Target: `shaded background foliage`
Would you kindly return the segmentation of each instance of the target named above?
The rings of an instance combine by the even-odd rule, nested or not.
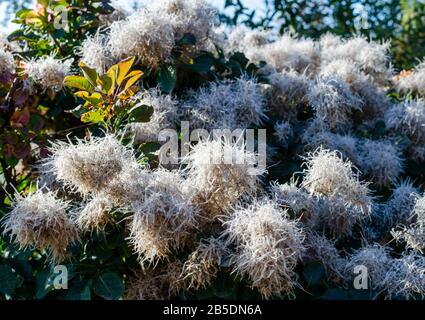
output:
[[[280,34],[288,29],[301,35],[313,38],[319,38],[323,33],[330,32],[342,36],[347,37],[355,33],[360,33],[374,40],[391,40],[391,46],[394,57],[395,65],[398,69],[410,68],[417,63],[417,58],[425,56],[425,2],[420,0],[326,0],[322,1],[296,0],[264,0],[265,12],[261,13],[245,5],[245,0],[226,0],[225,7],[233,9],[231,14],[221,13],[221,20],[230,25],[235,25],[239,23],[243,23],[252,28],[278,28]]]

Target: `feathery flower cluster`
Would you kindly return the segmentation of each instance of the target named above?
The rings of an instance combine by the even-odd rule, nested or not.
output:
[[[253,51],[266,44],[270,42],[271,32],[263,29],[260,30],[258,29],[253,30],[244,25],[237,25],[230,33],[226,35],[227,37],[220,43],[224,50],[224,51],[229,53],[242,52],[247,53]],[[225,34],[224,30],[220,30],[215,33],[221,34]]]
[[[321,235],[313,231],[307,233],[305,245],[306,249],[303,259],[305,261],[319,261],[324,266],[326,273],[327,279],[332,282],[337,283],[341,282],[344,278],[344,269],[347,262],[343,257],[341,257],[338,250],[335,246],[335,241],[332,241]]]
[[[393,192],[389,200],[387,201],[383,210],[384,218],[383,216],[384,224],[388,226],[393,227],[399,224],[404,225],[408,225],[418,198],[420,197],[418,189],[413,186],[410,181],[405,181],[398,184],[394,187]]]
[[[80,53],[81,57],[81,61],[91,68],[94,68],[98,74],[104,74],[109,67],[115,62],[111,54],[107,45],[108,39],[104,34],[96,33],[95,35],[87,37],[82,43]]]
[[[192,0],[188,1],[178,0],[163,0],[153,2],[135,13],[129,16],[124,20],[116,21],[110,26],[109,45],[111,52],[114,57],[121,58],[132,55],[136,55],[140,57],[144,63],[152,67],[156,67],[170,59],[172,50],[179,39],[186,33],[190,33],[195,36],[198,44],[204,43],[208,38],[213,28],[215,16],[215,10],[204,0]]]
[[[361,222],[371,210],[371,199],[367,185],[359,181],[358,174],[353,171],[353,167],[350,161],[341,159],[336,151],[331,151],[324,149],[320,149],[310,154],[307,159],[305,175],[302,186],[312,194],[319,196],[319,225],[324,225],[335,237],[340,238],[351,235],[353,227],[356,223]]]
[[[72,60],[67,60],[63,62],[57,59],[52,56],[46,56],[36,60],[32,60],[27,63],[26,68],[26,74],[45,90],[50,90],[59,91],[63,85],[63,81],[66,76],[70,74],[70,69]]]
[[[351,281],[354,275],[353,271],[356,266],[366,266],[367,271],[369,286],[374,289],[381,289],[383,282],[387,275],[388,271],[392,264],[393,260],[390,255],[389,248],[378,244],[373,244],[360,248],[350,255],[348,262],[345,266],[344,272],[346,276],[347,281]]]
[[[168,60],[175,43],[173,32],[174,17],[167,15],[162,12],[154,12],[147,8],[145,8],[129,16],[124,20],[116,21],[110,26],[109,41],[109,45],[112,55],[118,58],[124,58],[128,56],[135,55],[141,58],[143,63],[153,67],[155,67]]]
[[[399,91],[405,93],[411,93],[418,94],[421,96],[425,96],[425,61],[417,65],[414,71],[409,73],[405,72],[405,75],[401,76],[396,79],[395,84]]]
[[[365,174],[369,175],[374,183],[379,187],[386,187],[396,182],[403,169],[402,163],[402,159],[400,158],[398,150],[390,143],[386,141],[379,141],[367,140],[362,144],[361,151],[361,167]]]
[[[24,198],[18,196],[17,200],[12,209],[2,220],[4,229],[4,234],[10,234],[12,238],[22,247],[29,247],[34,246],[38,249],[43,250],[49,250],[54,260],[59,261],[63,260],[67,256],[66,248],[78,240],[78,235],[77,228],[66,212],[68,203],[57,198],[55,193],[45,190],[39,189],[35,192],[30,194]]]
[[[298,218],[308,226],[313,226],[316,224],[318,216],[317,205],[317,200],[308,193],[307,191],[297,187],[295,181],[290,183],[282,184],[273,183],[271,187],[271,196],[274,202],[285,209],[291,210],[294,214],[296,218]]]
[[[268,77],[271,88],[268,97],[268,102],[272,110],[279,114],[279,115],[285,119],[292,119],[296,118],[297,114],[296,106],[306,101],[306,95],[309,90],[310,81],[305,74],[299,74],[291,70],[292,71],[281,73],[273,73]]]
[[[425,122],[425,100],[420,99],[409,102],[406,102],[401,105],[395,105],[387,112],[385,116],[387,128],[397,130],[407,135],[411,139],[414,144],[419,144],[425,142],[425,126],[423,125]]]
[[[356,110],[362,110],[363,101],[356,93],[352,91],[346,83],[337,81],[333,79],[320,79],[316,84],[311,87],[308,93],[307,98],[311,106],[316,112],[317,116],[321,118],[329,124],[332,129],[340,129],[341,127],[346,127],[350,122],[350,115]]]
[[[425,248],[425,196],[417,198],[412,214],[407,220],[410,225],[407,227],[403,227],[402,230],[393,230],[392,234],[395,239],[399,241],[406,241],[406,247],[423,253]]]
[[[227,250],[222,240],[214,238],[210,238],[203,242],[200,242],[196,249],[189,255],[188,259],[184,264],[181,277],[182,277],[181,281],[187,282],[187,289],[191,289],[198,290],[207,287],[211,282],[215,275],[217,274],[219,265],[221,261],[222,256],[224,256]]]
[[[399,298],[406,299],[419,298],[423,299],[425,296],[425,257],[416,253],[408,253],[410,254],[405,254],[400,258],[393,261],[386,275],[382,285],[385,289],[386,294],[386,298],[390,299]]]
[[[159,132],[163,129],[170,129],[175,127],[175,122],[177,122],[177,101],[170,95],[162,95],[158,88],[153,88],[135,96],[134,98],[137,103],[153,107],[154,112],[148,123],[137,123],[131,124],[130,130],[135,133],[135,141],[140,142],[157,141]]]
[[[151,263],[155,262],[159,259],[164,258],[174,249],[181,247],[190,236],[190,230],[196,227],[196,222],[197,208],[192,205],[193,189],[184,181],[179,172],[168,171],[163,169],[159,169],[152,172],[146,185],[143,189],[143,197],[138,201],[133,202],[131,205],[134,213],[130,225],[130,240],[133,245],[141,263]]]
[[[228,80],[216,83],[212,82],[209,86],[201,88],[196,92],[192,92],[192,98],[179,108],[182,113],[198,128],[215,129],[222,128],[231,130],[240,128],[243,129],[247,128],[251,125],[259,126],[265,117],[264,99],[261,87],[255,80],[246,76],[233,80]]]
[[[129,278],[129,283],[126,288],[125,299],[128,300],[161,300],[170,299],[173,294],[177,293],[182,289],[181,284],[180,277],[182,266],[179,261],[174,261],[160,268],[140,271],[136,271],[134,277]]]
[[[222,236],[227,237],[227,243],[235,243],[236,251],[232,256],[232,261],[234,265],[234,272],[243,276],[247,275],[252,283],[252,287],[258,289],[264,298],[269,298],[273,296],[291,295],[297,284],[297,275],[294,270],[305,249],[303,244],[304,238],[303,230],[298,226],[296,221],[289,219],[287,212],[280,209],[272,202],[258,202],[246,208],[241,208],[234,211],[224,223],[226,228]]]
[[[348,202],[360,209],[360,211],[366,214],[370,212],[371,203],[371,199],[369,195],[369,191],[366,184],[359,181],[359,175],[353,169],[352,162],[342,160],[336,151],[331,151],[324,149],[319,149],[309,155],[307,160],[304,180],[302,184],[310,193],[323,195],[329,197],[339,197],[344,201]]]
[[[320,52],[317,45],[313,40],[305,39],[297,39],[294,35],[286,33],[281,36],[278,40],[255,48],[255,50],[250,50],[246,52],[248,58],[257,63],[261,61],[266,61],[270,70],[271,74],[273,71],[278,72],[294,70],[300,73],[315,73],[320,63]]]
[[[320,42],[322,50],[321,51],[321,59],[323,63],[329,63],[339,59],[343,59],[359,68],[364,73],[371,76],[373,80],[379,83],[388,77],[389,51],[389,43],[385,43],[379,44],[374,42],[370,42],[366,39],[360,36],[345,40],[343,40],[339,37],[328,34],[323,37]]]
[[[277,122],[274,127],[275,131],[274,134],[277,138],[281,144],[282,146],[287,147],[288,145],[288,141],[291,137],[293,134],[293,130],[291,125],[288,121],[284,122],[283,121],[281,122]]]
[[[254,195],[258,188],[258,183],[259,177],[263,172],[263,169],[254,167],[257,162],[257,158],[256,154],[246,151],[244,145],[227,141],[223,142],[219,140],[209,140],[199,142],[189,154],[185,160],[188,162],[188,178],[197,190],[194,201],[198,203],[207,217],[212,218],[226,213],[242,198],[246,198]]]

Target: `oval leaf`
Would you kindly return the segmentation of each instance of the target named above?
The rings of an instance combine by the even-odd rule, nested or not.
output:
[[[17,285],[17,277],[16,275],[10,267],[6,265],[1,265],[0,268],[0,293],[7,294],[13,294]]]
[[[87,91],[91,93],[94,91],[94,87],[91,85],[87,79],[81,76],[66,76],[64,80],[63,84],[69,87],[76,88],[78,89]]]
[[[100,274],[98,278],[94,281],[93,285],[93,289],[96,294],[101,297],[108,300],[114,300],[119,299],[122,295],[124,291],[124,287],[121,279],[116,273],[112,272],[105,272]]]
[[[162,91],[166,93],[171,93],[175,86],[177,78],[175,66],[163,66],[160,70],[158,74],[158,84],[161,90]]]

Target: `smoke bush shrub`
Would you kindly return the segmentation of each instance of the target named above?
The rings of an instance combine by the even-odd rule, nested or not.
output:
[[[37,9],[17,13],[22,28],[0,43],[0,142],[1,219],[0,264],[13,268],[13,288],[4,294],[7,299],[36,298],[68,299],[93,298],[153,299],[230,298],[321,298],[334,291],[345,297],[352,291],[355,266],[367,266],[369,285],[364,297],[386,299],[424,299],[425,204],[422,185],[425,180],[425,107],[421,82],[424,71],[423,62],[414,71],[397,74],[391,66],[388,43],[373,42],[359,36],[343,39],[329,33],[315,40],[288,33],[279,36],[268,30],[252,30],[239,26],[230,30],[217,25],[216,12],[205,0],[163,0],[154,2],[129,15],[111,9],[106,2],[88,1],[89,7],[70,10],[68,25],[56,33],[49,8],[41,2]],[[267,168],[258,165],[259,149],[247,150],[237,137],[214,139],[210,132],[185,146],[183,121],[189,121],[191,129],[267,129]],[[174,129],[180,148],[189,147],[178,164],[161,164],[159,152],[166,142],[157,140],[162,129]],[[51,284],[39,289],[36,284],[53,277],[53,267],[60,261],[76,274],[69,281],[69,291],[55,289]],[[106,274],[113,274],[112,297],[99,292],[98,285]],[[226,162],[224,152],[232,153],[232,163]],[[78,24],[78,10],[86,23]]]

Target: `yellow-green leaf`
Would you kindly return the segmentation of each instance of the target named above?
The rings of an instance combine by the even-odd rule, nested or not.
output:
[[[88,92],[84,91],[78,91],[80,92],[76,92],[74,95],[83,99],[88,102],[92,105],[96,105],[102,103],[103,101],[102,95],[101,94],[96,92],[90,95]]]
[[[124,88],[120,94],[124,93],[127,89],[128,89],[134,84],[143,76],[143,72],[139,70],[137,70],[130,72],[130,74],[124,79],[125,83],[125,84]]]
[[[106,74],[101,76],[97,79],[97,83],[101,86],[101,89],[104,94],[111,95],[114,90],[114,83],[113,81],[108,74]]]
[[[96,86],[96,82],[98,77],[96,70],[89,67],[83,62],[80,62],[79,65],[82,70],[85,77],[94,87]]]
[[[111,80],[111,85],[107,91],[108,96],[109,95],[112,95],[115,89],[118,71],[118,67],[117,65],[113,65],[107,72],[106,74]]]
[[[66,76],[64,80],[63,84],[69,87],[76,88],[78,89],[87,91],[91,93],[94,91],[94,87],[91,85],[87,79],[81,76]]]
[[[118,63],[118,69],[117,82],[119,86],[121,85],[123,81],[126,77],[134,63],[135,59],[135,57],[130,57]]]
[[[103,110],[99,109],[97,110],[93,110],[86,113],[81,116],[81,121],[85,123],[96,123],[104,121],[106,114]]]

